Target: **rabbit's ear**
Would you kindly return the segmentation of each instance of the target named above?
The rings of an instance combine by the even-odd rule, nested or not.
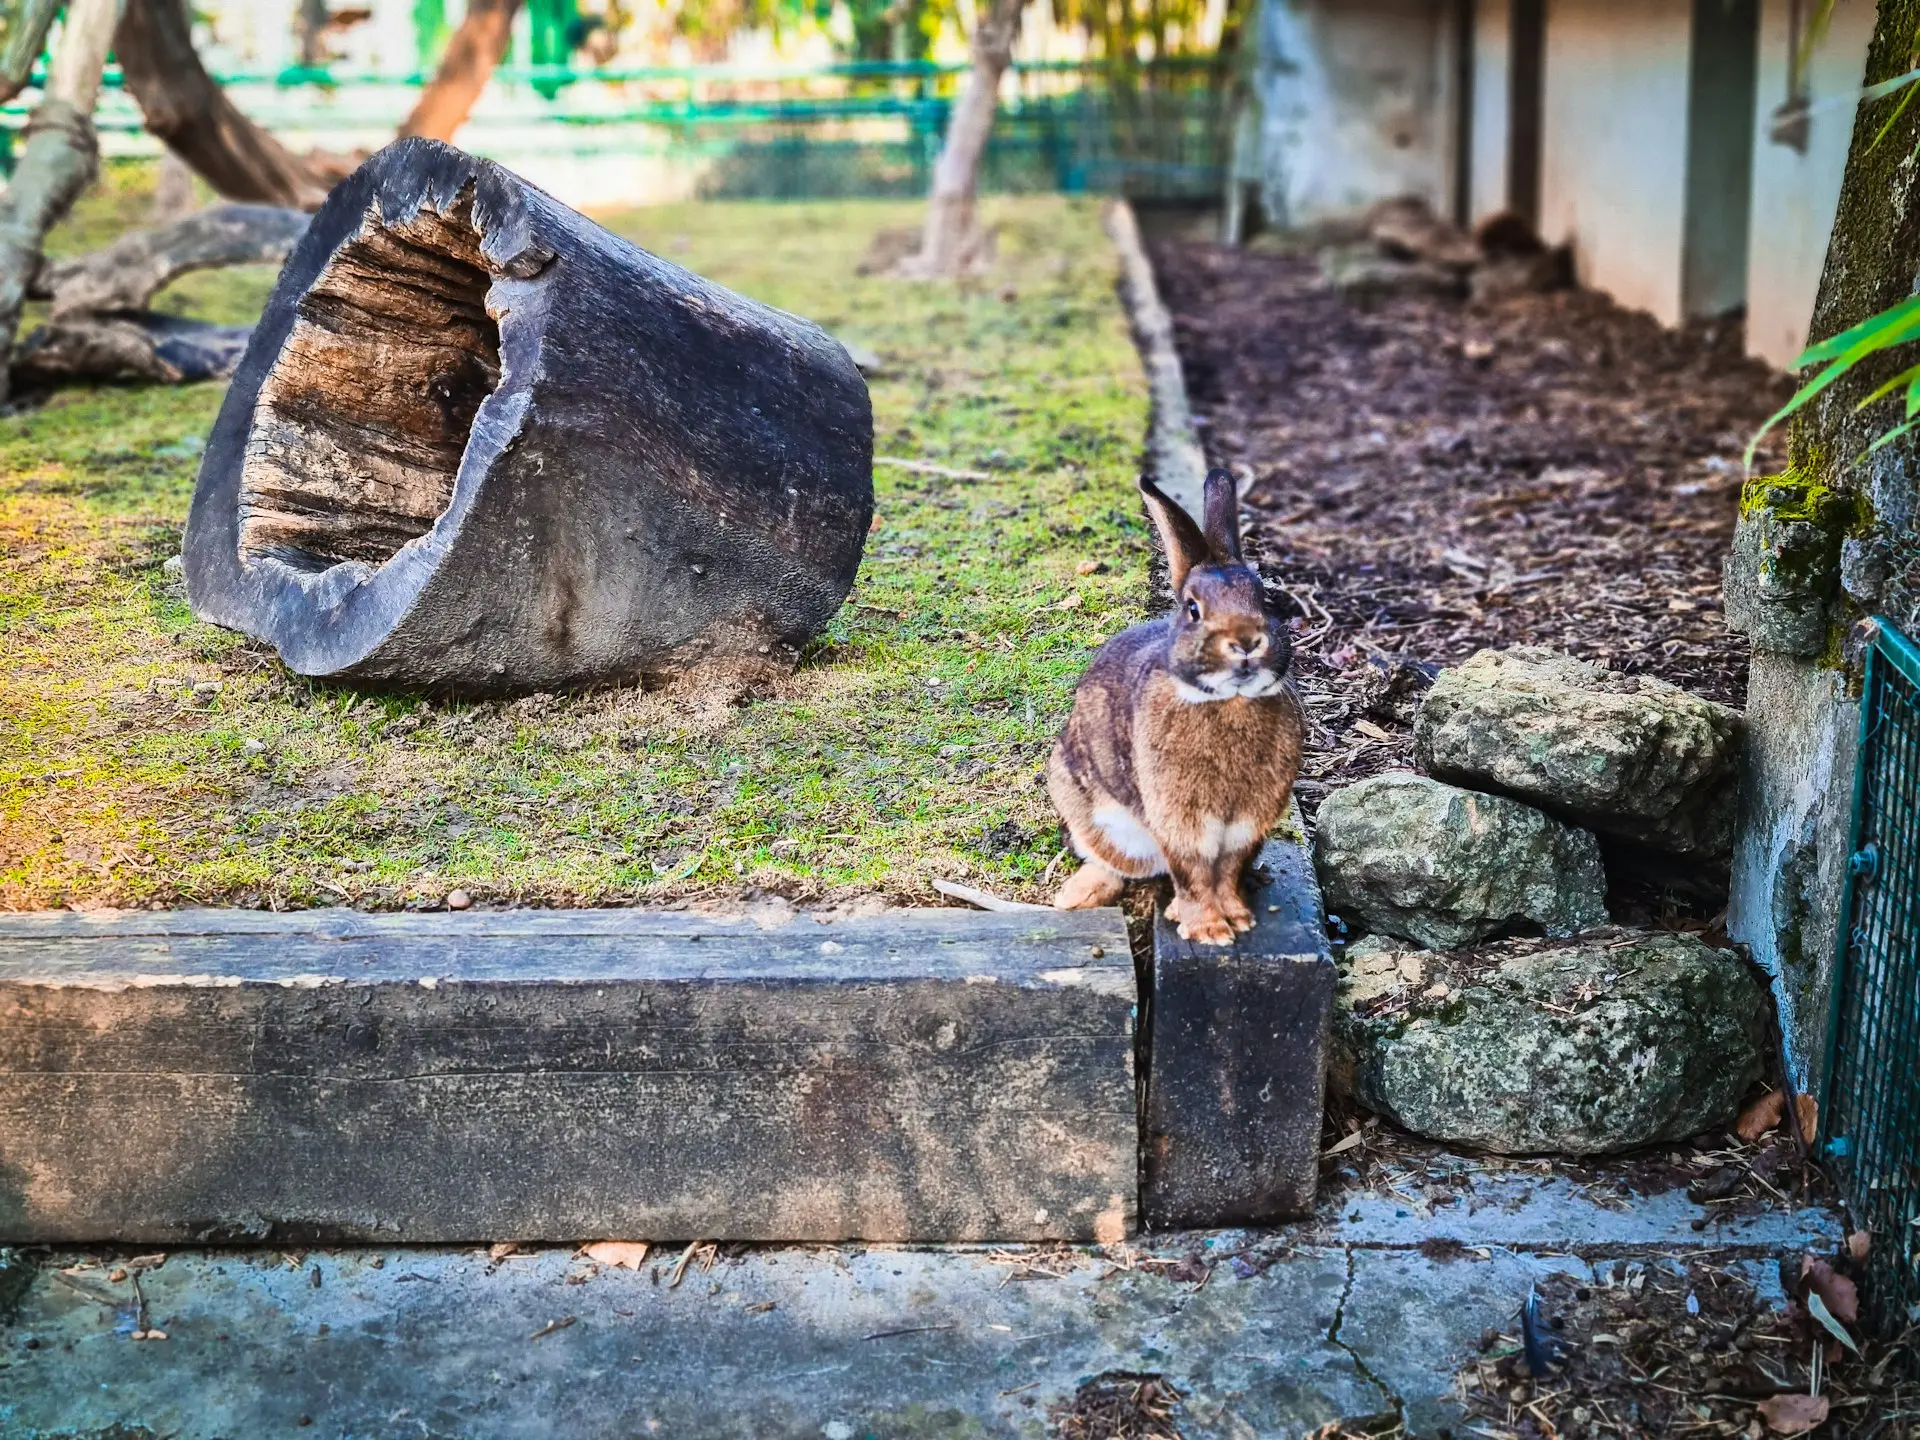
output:
[[[1211,557],[1210,549],[1205,535],[1186,510],[1174,501],[1143,475],[1140,481],[1141,493],[1161,539],[1168,560],[1171,591],[1178,596],[1192,567],[1208,563]]]
[[[1204,536],[1214,558],[1222,562],[1239,563],[1242,558],[1238,519],[1236,484],[1232,474],[1223,468],[1215,468],[1207,475],[1204,488]]]

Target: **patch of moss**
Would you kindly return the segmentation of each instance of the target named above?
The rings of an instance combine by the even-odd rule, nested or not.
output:
[[[176,552],[200,449],[221,398],[219,386],[70,389],[12,420],[0,442],[0,904],[432,904],[457,885],[484,899],[569,904],[656,901],[757,885],[806,899],[865,889],[929,899],[936,874],[1036,897],[1058,848],[1057,825],[1037,776],[1091,648],[1142,615],[1148,536],[1131,488],[1148,409],[1144,384],[1114,292],[1115,264],[1093,204],[1049,197],[997,202],[1001,261],[989,280],[932,286],[855,273],[882,233],[916,224],[918,205],[889,202],[678,206],[610,216],[611,227],[742,292],[812,318],[883,359],[873,383],[877,453],[987,475],[969,480],[881,465],[875,473],[878,520],[854,594],[780,695],[732,707],[623,688],[481,705],[357,693],[291,676],[265,648],[194,621],[166,560]],[[262,302],[260,276],[207,275],[180,305],[230,317]]]

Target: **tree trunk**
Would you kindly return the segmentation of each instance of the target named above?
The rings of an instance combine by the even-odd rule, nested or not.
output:
[[[196,615],[271,642],[295,671],[373,686],[478,694],[555,690],[676,673],[713,659],[787,668],[839,608],[855,578],[871,516],[871,409],[865,384],[845,349],[812,324],[744,299],[627,244],[498,166],[434,141],[406,138],[384,149],[332,193],[284,268],[210,436],[185,534],[185,578]]]
[[[310,160],[294,155],[237,109],[208,74],[194,50],[185,0],[129,0],[113,44],[127,87],[142,110],[148,129],[208,182],[224,199],[313,210],[324,199],[332,178]]]
[[[999,87],[1012,58],[1013,45],[1018,37],[1023,0],[991,0],[991,9],[977,21],[971,47],[972,64],[950,118],[943,146],[935,168],[920,253],[908,263],[914,274],[953,275],[964,269],[976,246],[975,213],[980,165],[996,114]]]
[[[0,6],[0,104],[10,100],[25,87],[34,64],[41,54],[52,19],[59,7],[60,0],[10,0]]]
[[[1792,1080],[1805,1090],[1818,1080],[1836,949],[1858,723],[1861,618],[1881,614],[1911,632],[1920,624],[1920,448],[1912,436],[1859,460],[1874,438],[1899,418],[1897,405],[1855,409],[1876,384],[1915,358],[1906,352],[1860,367],[1795,416],[1786,472],[1749,479],[1726,575],[1727,622],[1751,641],[1747,754],[1728,928],[1774,976]],[[1839,333],[1913,293],[1920,276],[1920,173],[1909,161],[1920,139],[1920,106],[1909,106],[1888,135],[1879,135],[1899,98],[1860,106],[1811,330],[1816,341]],[[1872,85],[1906,72],[1920,16],[1920,0],[1881,0],[1864,80]]]
[[[68,10],[43,97],[28,120],[25,148],[0,202],[0,359],[9,362],[28,288],[40,271],[45,237],[95,175],[98,157],[97,141],[91,118],[119,10],[119,0],[74,0]],[[0,403],[9,394],[8,364],[0,364]]]
[[[400,129],[398,134],[450,141],[465,122],[484,85],[508,50],[512,24],[522,0],[471,0],[464,19],[450,40],[435,74]]]

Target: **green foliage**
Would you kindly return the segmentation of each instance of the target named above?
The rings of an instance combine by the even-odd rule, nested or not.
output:
[[[1835,336],[1807,348],[1789,367],[1795,374],[1815,366],[1821,367],[1757,432],[1746,450],[1746,463],[1750,468],[1760,440],[1775,426],[1789,418],[1869,359],[1891,352],[1920,337],[1920,296],[1912,296]],[[1880,435],[1869,448],[1869,453],[1893,442],[1920,425],[1920,363],[1903,370],[1874,389],[1856,407],[1862,411],[1900,390],[1905,390],[1905,418]]]
[[[1920,296],[1909,296],[1834,336],[1809,346],[1788,368],[1795,374],[1820,367],[1750,440],[1744,459],[1750,470],[1759,442],[1776,426],[1794,416],[1836,384],[1866,365],[1920,339]],[[1920,363],[1914,363],[1881,381],[1854,407],[1862,412],[1900,394],[1904,397],[1903,413],[1870,443],[1859,459],[1899,440],[1920,427]],[[1869,155],[1891,134],[1920,90],[1920,64],[1862,91],[1863,108],[1898,95],[1898,100],[1866,148]],[[1795,58],[1795,70],[1804,72],[1810,52],[1824,39],[1836,0],[1818,0]],[[1920,62],[1920,32],[1916,32],[1908,60]],[[1919,146],[1909,163],[1920,158]]]

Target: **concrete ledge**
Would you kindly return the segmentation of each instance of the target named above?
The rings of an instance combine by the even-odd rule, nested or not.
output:
[[[1117,1240],[1133,1228],[1137,1177],[1132,964],[1120,913],[986,915],[932,909],[822,925],[804,916],[772,930],[695,914],[627,911],[401,915],[214,911],[0,916],[0,1241],[436,1241],[579,1238],[924,1241]]]
[[[1304,847],[1296,840],[1274,838],[1265,845],[1248,878],[1247,897],[1260,923],[1230,946],[1198,945],[1181,939],[1163,912],[1156,917],[1150,1020],[1152,1040],[1143,1120],[1143,1211],[1148,1226],[1155,1229],[1265,1223],[1308,1215],[1314,1206],[1325,1084],[1327,1038],[1335,983],[1318,885]]]

